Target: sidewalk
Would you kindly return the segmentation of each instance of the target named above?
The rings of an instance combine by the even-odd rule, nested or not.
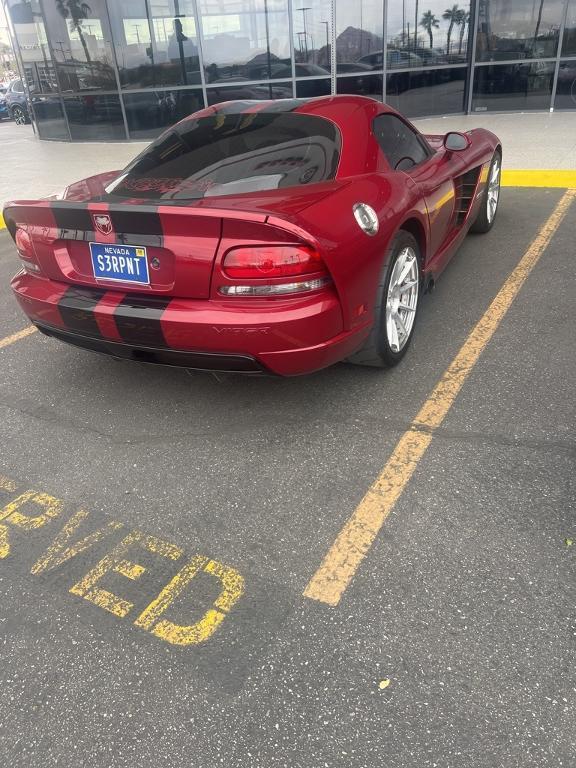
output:
[[[39,140],[30,125],[18,126],[11,122],[0,122],[0,159],[2,171],[0,175],[0,213],[5,201],[19,199],[33,199],[59,193],[69,184],[85,177],[110,170],[121,169],[146,146],[147,142],[101,143],[72,143]]]
[[[58,193],[69,183],[90,175],[121,168],[146,146],[147,142],[103,143],[68,143],[37,140],[31,126],[17,126],[9,121],[0,124],[0,145],[2,168],[0,179],[0,207],[10,199],[36,198]],[[556,169],[576,170],[576,113],[539,113],[491,114],[420,119],[413,121],[422,132],[443,134],[451,130],[467,130],[477,127],[489,128],[501,138],[504,152],[504,169]]]
[[[452,130],[465,131],[475,128],[482,127],[492,131],[501,138],[503,149],[503,169],[525,169],[576,170],[576,112],[559,112],[555,113],[528,113],[460,115],[437,118],[416,119],[414,123],[422,133],[435,133],[442,134]]]

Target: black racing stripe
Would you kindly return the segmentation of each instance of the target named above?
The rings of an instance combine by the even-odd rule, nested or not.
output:
[[[106,212],[111,218],[116,242],[128,245],[136,245],[150,247],[163,247],[163,233],[160,216],[155,210],[151,210],[149,205],[145,209],[135,205],[122,209],[110,210]],[[98,239],[94,231],[94,224],[91,215],[100,211],[91,212],[87,204],[75,203],[71,206],[53,205],[52,210],[58,231],[58,237],[62,239],[90,241]]]
[[[102,337],[93,310],[106,292],[105,290],[95,289],[85,289],[77,287],[70,287],[58,302],[58,309],[67,329],[96,337]]]
[[[94,228],[90,212],[86,206],[80,203],[74,203],[72,207],[56,205],[52,205],[52,211],[59,233],[59,238],[64,239],[90,240],[94,238],[93,232]]]
[[[159,247],[163,247],[163,230],[159,213],[147,206],[146,210],[138,210],[137,205],[130,208],[110,210],[109,214],[111,218],[117,242],[130,245],[135,245]]]
[[[218,114],[240,114],[244,112],[248,109],[262,103],[258,100],[236,100],[234,101],[224,102],[213,105],[216,109]]]
[[[296,111],[307,103],[313,99],[308,98],[294,98],[290,99],[283,99],[274,101],[263,109],[262,112],[272,113],[281,112],[291,112]]]
[[[125,342],[139,346],[162,347],[167,347],[161,328],[161,317],[171,301],[171,297],[162,297],[135,295],[127,295],[119,304],[114,313],[117,328],[121,337]]]
[[[296,110],[312,99],[306,98],[296,98],[273,100],[271,95],[271,101],[260,109],[256,114],[261,114],[271,112],[275,113],[282,112],[290,112]],[[262,104],[261,100],[237,100],[214,105],[217,112],[221,114],[241,114],[254,107]]]

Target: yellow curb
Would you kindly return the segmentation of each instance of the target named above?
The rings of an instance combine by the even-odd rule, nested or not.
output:
[[[6,226],[2,213],[0,211],[0,230],[5,228]]]
[[[555,188],[576,188],[576,170],[511,170],[503,170],[501,180],[502,185],[508,187],[532,187]]]

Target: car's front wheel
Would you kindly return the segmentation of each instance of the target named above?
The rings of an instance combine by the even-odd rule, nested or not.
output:
[[[501,166],[501,155],[497,150],[493,155],[483,196],[480,209],[477,217],[470,229],[471,232],[478,233],[486,233],[491,229],[494,223],[498,206],[500,194]]]
[[[420,271],[420,254],[416,239],[408,232],[400,231],[393,240],[389,250],[389,255],[378,288],[374,317],[375,321],[369,337],[362,348],[347,360],[351,363],[375,367],[390,367],[396,365],[406,353],[412,338],[418,307],[421,280]]]
[[[12,117],[14,121],[17,125],[24,125],[30,123],[29,117],[27,111],[22,107],[17,105],[12,108],[11,113]]]

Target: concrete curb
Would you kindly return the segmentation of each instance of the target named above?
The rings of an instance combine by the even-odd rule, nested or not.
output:
[[[576,170],[568,170],[564,169],[556,170],[516,170],[510,169],[502,171],[501,185],[505,187],[526,187],[557,188],[576,188]],[[0,213],[0,230],[6,227],[2,213]]]

